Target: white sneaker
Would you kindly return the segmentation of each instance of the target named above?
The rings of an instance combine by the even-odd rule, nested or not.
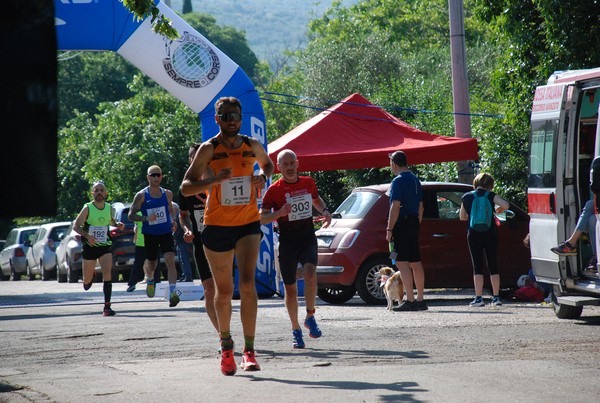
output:
[[[481,307],[485,305],[483,301],[482,297],[476,297],[471,303],[470,301],[470,306],[473,307]]]
[[[491,300],[491,305],[494,306],[502,306],[502,302],[499,297],[493,297],[492,302]]]

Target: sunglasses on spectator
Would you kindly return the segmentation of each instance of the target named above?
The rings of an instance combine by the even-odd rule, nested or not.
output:
[[[217,115],[221,121],[226,122],[238,122],[242,120],[242,115],[243,114],[234,112],[234,113],[219,114]]]
[[[162,175],[162,173],[149,173],[148,176],[153,177],[161,177]]]

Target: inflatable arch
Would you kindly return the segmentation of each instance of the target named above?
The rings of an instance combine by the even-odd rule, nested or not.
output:
[[[243,118],[241,132],[257,138],[266,149],[267,142],[264,112],[258,95],[251,81],[240,67],[189,25],[171,9],[159,1],[155,2],[161,12],[173,22],[173,26],[181,36],[178,40],[170,40],[152,31],[150,17],[138,22],[119,0],[55,0],[55,16],[58,50],[108,50],[117,52],[194,111],[199,114],[203,142],[218,134],[218,127],[214,120],[214,104],[220,96],[236,96],[243,105]],[[263,226],[264,234],[256,273],[257,291],[261,296],[273,296],[275,280],[272,225]]]

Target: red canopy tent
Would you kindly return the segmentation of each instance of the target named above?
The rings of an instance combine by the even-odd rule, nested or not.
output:
[[[478,158],[477,149],[477,140],[472,138],[460,138],[437,135],[416,129],[371,103],[359,94],[355,93],[300,125],[268,145],[269,155],[275,162],[278,153],[284,149],[291,149],[296,153],[300,163],[299,170],[303,172],[333,170],[384,167],[389,166],[389,154],[400,149],[406,153],[409,165],[451,161],[475,160]]]

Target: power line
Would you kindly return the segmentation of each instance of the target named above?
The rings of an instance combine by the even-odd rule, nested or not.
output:
[[[430,113],[467,116],[503,119],[505,115],[491,114],[467,113],[451,112],[421,109],[392,106],[383,107],[375,104],[360,104],[353,102],[347,102],[302,96],[266,91],[259,91],[267,95],[272,95],[298,99],[301,100],[325,102],[333,104],[342,103],[359,106],[372,107],[388,110],[400,111],[414,113]],[[282,101],[270,98],[260,97],[260,99],[269,102],[277,103],[292,106],[321,111],[329,110],[327,108],[310,106],[297,103]]]

